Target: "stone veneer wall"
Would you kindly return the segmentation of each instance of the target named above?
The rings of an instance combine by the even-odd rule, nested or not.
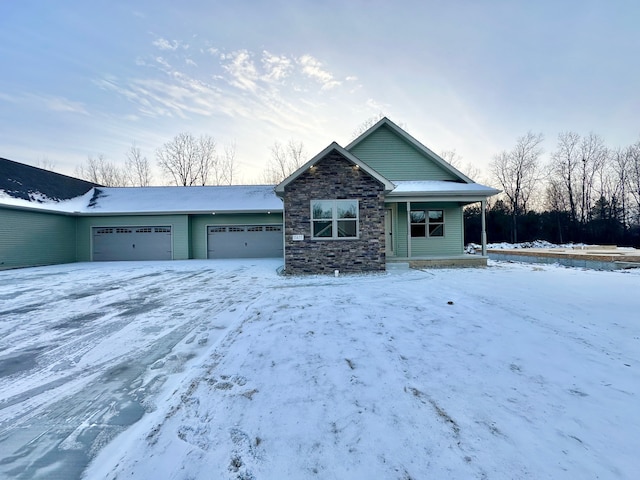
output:
[[[356,167],[336,151],[333,151],[285,187],[284,198],[285,250],[285,274],[309,274],[328,273],[333,274],[334,270],[346,273],[353,273],[385,270],[384,201],[384,188],[382,184],[362,170]],[[312,199],[359,199],[359,238],[339,240],[311,240],[311,220],[310,203]],[[292,241],[293,234],[304,235],[304,241]]]

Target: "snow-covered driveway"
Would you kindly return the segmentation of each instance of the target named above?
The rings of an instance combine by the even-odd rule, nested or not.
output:
[[[553,267],[494,263],[487,269],[409,271],[364,276],[287,278],[276,275],[277,261],[81,264],[0,272],[0,478],[185,479],[216,478],[251,479],[490,478],[632,478],[640,469],[639,446],[640,346],[640,272],[597,272]]]
[[[78,478],[92,456],[116,435],[155,407],[153,396],[169,377],[179,375],[188,361],[199,354],[209,342],[215,342],[233,320],[232,312],[250,297],[251,276],[243,273],[249,267],[231,263],[181,262],[77,264],[0,272],[0,478]],[[275,272],[276,263],[264,266]]]

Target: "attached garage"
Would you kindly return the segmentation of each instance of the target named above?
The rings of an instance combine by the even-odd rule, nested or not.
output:
[[[283,232],[282,225],[230,225],[226,226],[216,225],[207,227],[207,257],[211,259],[234,258],[250,258],[283,257]]]
[[[92,227],[92,260],[97,261],[120,261],[143,260],[172,260],[172,231],[171,226],[110,226],[108,227]]]

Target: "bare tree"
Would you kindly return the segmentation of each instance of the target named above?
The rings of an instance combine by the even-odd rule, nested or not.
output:
[[[383,118],[388,116],[382,112],[378,112],[377,114],[372,116],[368,118],[359,125],[352,133],[351,139],[353,140],[361,135],[370,128]],[[403,123],[398,123],[398,126],[406,130],[406,125]]]
[[[457,153],[455,149],[451,150],[445,150],[440,153],[440,157],[448,163],[455,168],[460,169],[462,164],[463,157]]]
[[[580,205],[581,223],[583,224],[590,219],[591,209],[593,205],[593,191],[595,178],[600,170],[605,167],[607,156],[607,149],[604,144],[602,138],[593,133],[591,133],[583,138],[579,148],[580,162]]]
[[[627,171],[629,192],[635,204],[636,218],[637,223],[640,224],[640,140],[627,149],[628,161],[628,169]]]
[[[125,171],[106,159],[101,153],[96,157],[89,156],[86,163],[77,167],[75,171],[77,176],[91,182],[108,187],[119,187],[128,186],[128,180]]]
[[[224,151],[218,162],[218,167],[216,170],[216,179],[217,177],[216,185],[232,185],[236,179],[237,174],[235,161],[236,155],[236,145],[234,141],[233,143],[224,146]]]
[[[52,161],[46,157],[42,157],[41,159],[37,161],[36,166],[37,167],[41,169],[52,171],[55,171],[56,166],[55,162]]]
[[[269,184],[276,184],[280,182],[304,164],[306,159],[306,155],[303,143],[299,141],[290,140],[284,147],[281,143],[276,141],[271,148],[271,157],[263,174],[263,180]]]
[[[528,204],[537,183],[540,179],[540,164],[539,160],[542,153],[541,143],[544,135],[529,133],[519,138],[514,149],[508,152],[504,151],[494,157],[491,167],[492,174],[502,189],[508,201],[512,218],[512,240],[517,243],[517,218],[522,214],[526,213]]]
[[[559,134],[557,147],[552,156],[551,170],[557,180],[556,188],[556,195],[561,195],[566,196],[566,202],[562,202],[568,205],[571,222],[577,222],[576,183],[577,170],[579,166],[579,147],[580,137],[577,133],[571,132],[564,132]]]
[[[180,186],[204,185],[208,183],[210,174],[215,168],[217,163],[216,142],[212,137],[204,135],[198,138],[188,133],[180,133],[156,151],[158,165],[167,176],[171,177],[173,184]]]
[[[476,179],[473,181],[478,181],[481,175],[481,170],[470,162],[463,163],[463,157],[454,149],[452,150],[445,150],[440,153],[440,157],[443,159],[453,167],[458,170],[471,179]]]
[[[374,125],[385,116],[383,112],[378,112],[377,114],[372,116],[368,118],[359,125],[352,133],[352,140],[358,137]]]
[[[624,231],[626,232],[628,225],[629,217],[628,207],[629,187],[629,173],[631,161],[631,152],[630,148],[624,149],[619,148],[611,153],[611,167],[614,178],[614,182],[616,186],[616,194],[620,203],[620,220]]]
[[[150,185],[152,177],[150,166],[147,158],[142,156],[140,149],[135,144],[132,145],[127,153],[127,157],[125,163],[126,172],[129,178],[129,183],[133,186],[145,187]]]

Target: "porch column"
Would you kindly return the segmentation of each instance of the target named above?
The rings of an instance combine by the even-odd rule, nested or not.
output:
[[[411,258],[411,228],[410,207],[410,202],[407,202],[406,205],[407,212],[406,218],[407,216],[407,254],[408,258]]]
[[[487,247],[486,226],[486,217],[485,213],[486,207],[486,200],[481,200],[481,235],[482,255],[485,256],[487,255]]]

